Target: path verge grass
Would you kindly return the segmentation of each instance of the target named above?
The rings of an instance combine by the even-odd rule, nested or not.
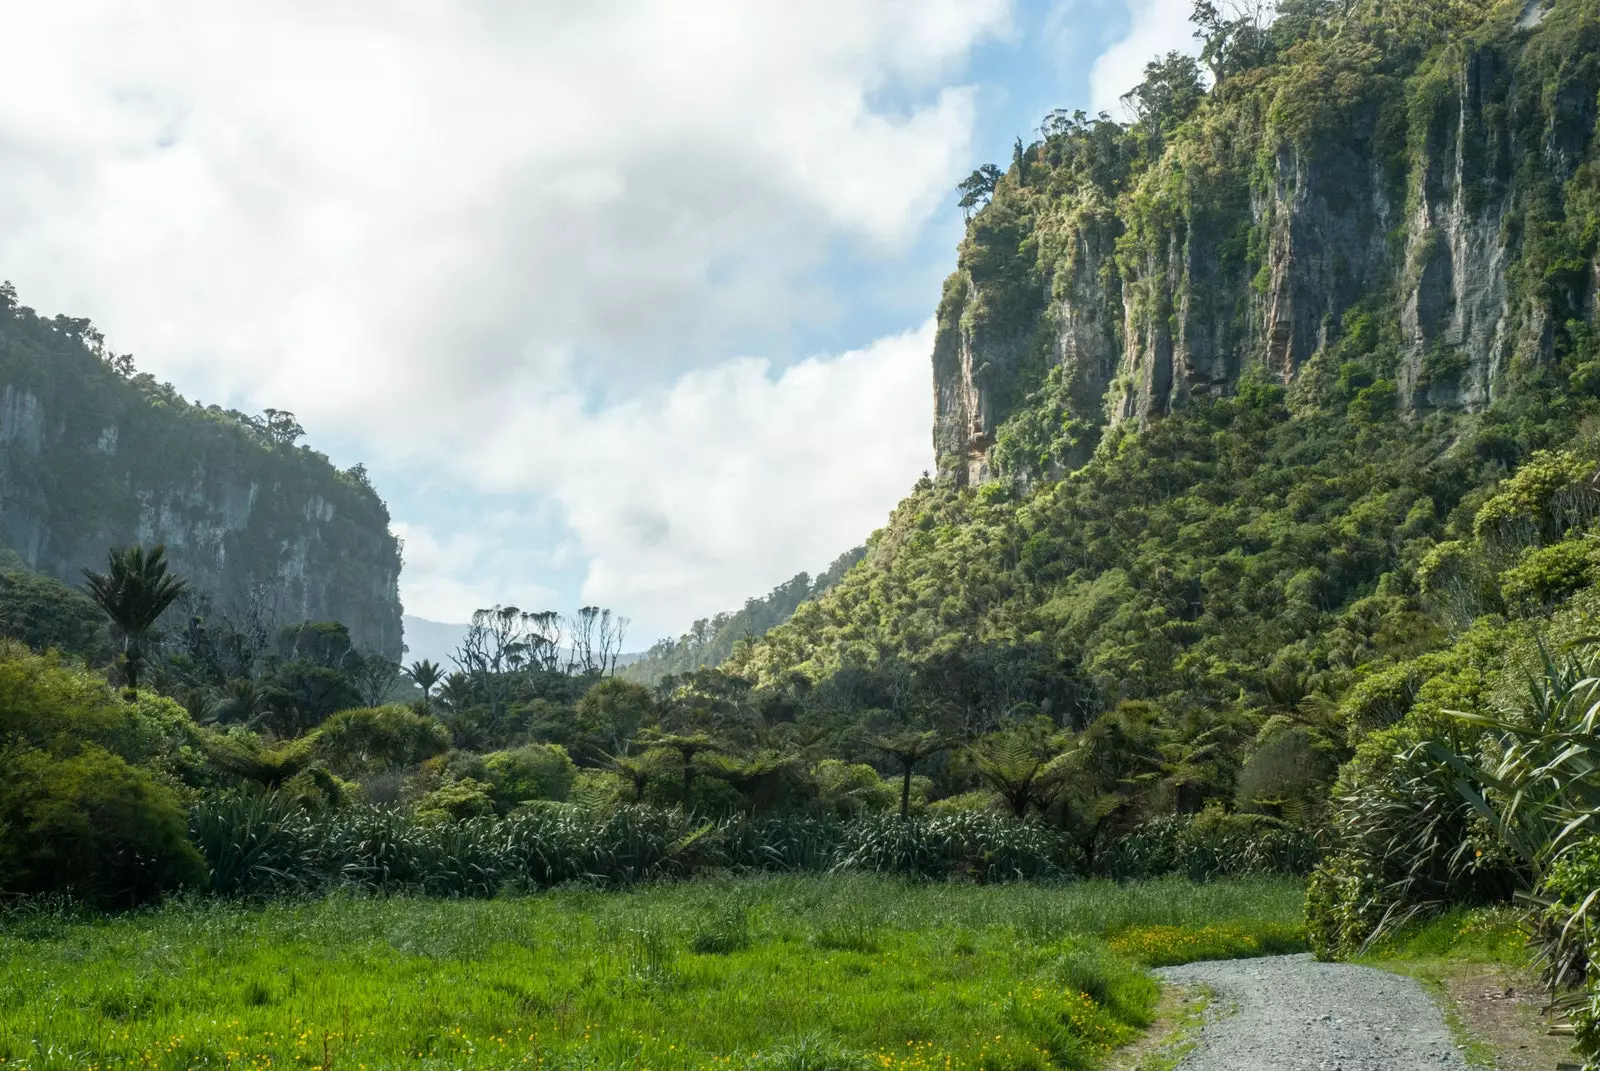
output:
[[[1088,1068],[1149,1022],[1159,991],[1138,963],[1143,945],[1118,950],[1118,938],[1147,931],[1185,935],[1217,926],[1256,940],[1295,923],[1302,903],[1298,885],[1283,881],[985,886],[917,884],[868,875],[695,881],[618,893],[579,891],[483,901],[351,898],[251,906],[214,902],[175,904],[115,919],[14,921],[0,937],[0,1068],[306,1068],[359,1071],[390,1067],[705,1068]]]
[[[1476,1066],[1511,1071],[1547,1071],[1563,1063],[1579,1064],[1569,1037],[1550,1034],[1551,1018],[1544,1012],[1549,998],[1529,965],[1530,952],[1519,910],[1509,907],[1467,909],[1462,907],[1402,930],[1379,943],[1358,961],[1419,979],[1432,991],[1468,1061]]]

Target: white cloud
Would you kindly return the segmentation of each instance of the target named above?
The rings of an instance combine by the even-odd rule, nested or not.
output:
[[[530,551],[525,535],[536,523],[525,514],[480,512],[466,520],[466,530],[441,536],[424,524],[400,522],[395,530],[405,541],[404,599],[408,613],[436,620],[464,621],[473,609],[495,603],[562,608],[560,597],[535,579],[576,552],[584,573],[577,600],[614,607],[632,619],[641,638],[678,630],[693,617],[732,608],[803,569],[814,571],[864,539],[933,459],[929,431],[931,322],[917,330],[881,339],[859,351],[809,359],[775,374],[767,361],[745,358],[686,374],[663,391],[594,412],[574,393],[550,399],[526,421],[500,422],[453,462],[499,497],[531,496],[556,503],[576,545]],[[550,442],[577,444],[552,454]]]
[[[758,359],[727,360],[752,337],[775,339],[836,303],[816,273],[841,246],[867,252],[906,248],[967,166],[974,100],[960,73],[974,44],[1008,29],[1009,0],[597,0],[593,3],[253,0],[221,5],[188,0],[63,0],[8,12],[0,86],[0,270],[38,308],[94,317],[113,345],[194,397],[294,409],[315,436],[335,432],[393,466],[451,467],[478,487],[552,496],[588,564],[584,595],[674,627],[685,614],[731,605],[800,567],[817,568],[870,530],[927,459],[927,331],[777,371]],[[407,608],[431,615],[504,597],[492,526],[473,547],[430,536],[432,517],[408,515]]]
[[[1146,64],[1171,50],[1198,55],[1198,44],[1193,36],[1194,28],[1189,20],[1194,0],[1126,0],[1131,23],[1128,33],[1097,58],[1090,73],[1092,110],[1105,111],[1120,119],[1128,117],[1120,97],[1142,81]]]
[[[966,153],[973,113],[970,90],[946,83],[977,39],[1004,26],[1006,0],[849,0],[801,5],[720,0],[634,0],[589,4],[168,3],[165,18],[136,18],[130,1],[66,2],[21,10],[7,19],[8,55],[0,70],[0,206],[0,258],[40,307],[87,311],[158,371],[205,391],[281,401],[315,424],[338,421],[380,438],[403,416],[443,403],[469,408],[480,389],[515,370],[561,375],[574,360],[660,382],[752,326],[781,329],[817,307],[804,276],[838,239],[887,246],[906,240],[946,195]],[[873,107],[876,93],[910,86],[920,104],[906,112]]]
[[[560,597],[553,589],[528,578],[525,550],[514,537],[515,524],[475,526],[467,531],[454,531],[441,535],[423,523],[396,521],[392,529],[404,544],[403,601],[407,614],[448,622],[465,622],[474,610],[499,603],[542,608],[560,605]]]
[[[589,561],[583,599],[626,608],[648,631],[682,622],[685,607],[697,615],[737,606],[803,568],[816,571],[882,524],[889,509],[933,460],[928,426],[931,395],[929,366],[933,329],[932,322],[917,330],[879,340],[863,350],[801,362],[774,376],[765,361],[745,358],[684,376],[661,395],[587,415],[573,402],[546,415],[558,435],[585,443],[587,450],[546,471],[481,461],[506,487],[546,491],[562,505]],[[525,456],[539,441],[519,428],[507,434],[511,448],[493,450],[494,456]]]

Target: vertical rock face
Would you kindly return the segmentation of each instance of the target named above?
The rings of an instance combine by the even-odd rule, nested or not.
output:
[[[1508,89],[1503,62],[1492,49],[1471,52],[1431,117],[1424,161],[1415,178],[1415,211],[1406,231],[1410,285],[1401,312],[1402,335],[1407,347],[1398,378],[1402,397],[1411,408],[1480,408],[1492,399],[1496,382],[1504,376],[1509,356],[1511,311],[1507,271],[1509,249],[1504,228],[1516,189],[1510,180],[1511,132],[1497,117],[1504,116]]]
[[[1081,463],[1103,430],[1121,421],[1147,422],[1194,401],[1231,394],[1246,373],[1290,385],[1324,354],[1353,355],[1341,342],[1356,323],[1375,340],[1359,357],[1409,416],[1440,408],[1478,410],[1495,402],[1517,370],[1550,361],[1573,321],[1594,322],[1600,303],[1591,218],[1600,218],[1600,164],[1594,152],[1600,25],[1582,0],[1553,0],[1532,21],[1507,8],[1458,38],[1445,33],[1401,62],[1374,46],[1330,45],[1328,53],[1251,71],[1151,149],[1140,129],[1123,131],[1126,166],[1112,178],[1087,179],[1081,161],[1111,124],[1052,134],[1023,155],[972,222],[941,307],[934,359],[935,441],[941,474],[970,485],[1004,474],[1025,479],[1056,475]]]
[[[226,413],[191,405],[145,375],[128,382],[110,370],[86,345],[83,321],[43,320],[0,293],[0,536],[29,566],[77,585],[83,567],[102,567],[109,546],[134,542],[166,544],[174,567],[225,612],[257,607],[272,621],[337,620],[347,624],[356,643],[398,659],[402,649],[398,542],[389,530],[387,509],[359,474],[338,472],[322,455],[300,447],[271,445]]]
[[[1380,166],[1372,158],[1370,140],[1366,146],[1347,142],[1326,146],[1314,156],[1285,145],[1274,152],[1272,178],[1257,210],[1269,237],[1264,261],[1267,284],[1249,335],[1237,344],[1245,353],[1258,353],[1267,372],[1286,383],[1330,341],[1346,311],[1387,284],[1390,262],[1386,240],[1395,223],[1388,186]],[[1369,125],[1362,133],[1375,136]]]

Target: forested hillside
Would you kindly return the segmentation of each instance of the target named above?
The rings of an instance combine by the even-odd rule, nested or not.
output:
[[[1442,558],[1472,541],[1477,510],[1502,481],[1547,449],[1588,457],[1600,370],[1593,332],[1600,181],[1591,143],[1600,73],[1595,4],[1336,3],[1285,1],[1275,23],[1200,18],[1213,89],[1193,61],[1167,56],[1131,95],[1138,123],[1053,115],[1043,140],[1018,148],[1009,171],[977,172],[964,188],[979,203],[945,292],[934,358],[939,476],[916,487],[842,583],[734,658],[731,669],[766,683],[896,659],[923,660],[975,642],[1032,643],[1052,668],[1091,684],[1100,710],[1127,698],[1157,701],[1165,709],[1252,709],[1315,692],[1336,701],[1371,667],[1448,644],[1460,624],[1428,589]],[[1555,593],[1498,592],[1493,610],[1536,617]]]
[[[971,221],[941,303],[933,361],[938,475],[917,484],[845,579],[757,642],[740,645],[725,668],[765,693],[860,696],[888,722],[962,737],[1035,733],[1033,773],[1070,766],[1100,787],[1047,808],[1090,852],[1126,852],[1146,834],[1115,821],[1213,806],[1280,819],[1317,836],[1326,847],[1307,899],[1313,946],[1323,957],[1355,954],[1418,915],[1527,895],[1539,966],[1555,988],[1592,979],[1590,937],[1600,873],[1597,721],[1600,717],[1600,442],[1600,162],[1594,138],[1600,95],[1600,4],[1594,1],[1282,0],[1274,22],[1202,1],[1194,6],[1202,63],[1174,54],[1154,61],[1128,98],[1137,122],[1056,113],[1005,168],[982,168],[961,185]],[[1600,1053],[1600,998],[1593,988],[1576,1020],[1581,1050]]]
[[[624,666],[619,673],[623,678],[654,686],[665,677],[719,665],[729,657],[739,642],[758,639],[772,628],[788,620],[802,602],[819,596],[834,586],[865,555],[865,547],[858,547],[841,555],[821,574],[814,579],[805,571],[779,585],[764,597],[747,599],[742,609],[719,613],[708,619],[697,620],[681,637],[659,640],[642,656]]]
[[[102,567],[109,545],[165,543],[171,560],[214,611],[238,619],[259,617],[268,629],[287,623],[329,619],[344,622],[359,645],[398,659],[402,651],[398,542],[389,530],[389,514],[360,466],[341,472],[323,455],[297,442],[305,434],[289,413],[270,410],[260,417],[189,402],[172,387],[136,370],[132,357],[111,353],[88,320],[41,316],[19,303],[14,288],[0,286],[0,537],[33,570],[77,585],[82,567]]]

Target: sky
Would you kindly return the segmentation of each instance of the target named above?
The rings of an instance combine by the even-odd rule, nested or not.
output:
[[[295,411],[312,444],[342,466],[365,462],[405,544],[401,594],[408,614],[454,622],[491,603],[566,610],[602,604],[632,619],[628,647],[643,646],[860,545],[931,464],[931,317],[963,228],[953,186],[983,162],[1002,164],[1053,107],[1113,111],[1154,54],[1192,47],[1187,0],[545,0],[235,0],[57,0],[9,11],[0,56],[0,274],[37,310],[92,318],[114,349],[203,403]]]

